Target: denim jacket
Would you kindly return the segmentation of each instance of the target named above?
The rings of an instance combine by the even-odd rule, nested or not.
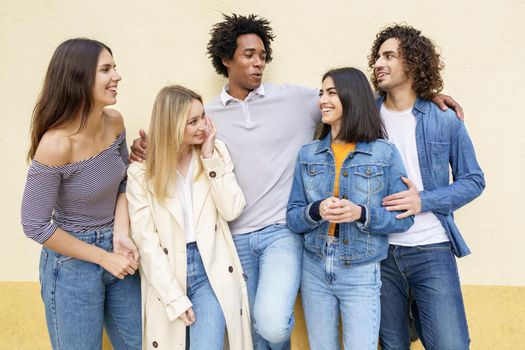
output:
[[[382,260],[387,257],[388,245],[387,234],[406,231],[413,223],[413,217],[402,219],[394,218],[400,212],[389,212],[382,205],[382,200],[385,196],[408,189],[399,177],[407,175],[399,152],[393,144],[385,140],[378,140],[370,143],[358,142],[354,151],[349,153],[341,167],[339,183],[339,198],[348,199],[358,205],[363,205],[366,210],[366,221],[339,224],[339,246],[340,258],[345,266],[358,265]],[[287,222],[291,231],[305,234],[305,249],[322,258],[328,235],[329,222],[323,220],[315,221],[309,214],[310,207],[314,202],[333,196],[335,169],[335,161],[331,146],[331,135],[329,134],[324,138],[305,145],[301,148],[295,168],[293,184],[287,210]]]
[[[485,187],[484,175],[477,161],[473,145],[464,125],[451,110],[443,111],[433,103],[418,97],[412,111],[416,118],[416,144],[421,175],[424,188],[420,193],[422,212],[430,211],[435,214],[445,229],[449,238],[455,255],[461,257],[471,253],[454,221],[453,212],[473,200],[480,195]],[[379,109],[384,102],[384,98],[380,97],[376,102]],[[454,181],[450,183],[449,167]]]

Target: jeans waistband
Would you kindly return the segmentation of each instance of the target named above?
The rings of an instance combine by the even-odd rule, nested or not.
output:
[[[80,232],[67,232],[76,238],[85,242],[90,243],[95,243],[106,240],[113,240],[113,227],[109,227],[105,228],[96,230]]]

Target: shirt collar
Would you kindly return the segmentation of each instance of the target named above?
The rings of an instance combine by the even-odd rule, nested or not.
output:
[[[221,102],[225,107],[229,101],[241,101],[238,99],[233,97],[228,93],[229,89],[229,85],[225,85],[221,91],[220,98]],[[249,100],[254,96],[265,96],[265,91],[264,86],[262,83],[258,88],[254,90],[249,93],[245,100]]]

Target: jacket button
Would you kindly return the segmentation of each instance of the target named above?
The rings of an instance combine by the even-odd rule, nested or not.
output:
[[[153,347],[156,348],[158,347],[158,343],[155,341],[153,341],[152,344]]]
[[[343,194],[342,199],[348,199],[348,196],[344,195]]]
[[[368,175],[370,175],[372,172],[370,168],[367,168],[366,173]]]
[[[348,261],[346,261],[345,260],[344,265],[348,267],[349,266],[352,264]]]
[[[215,225],[215,231],[217,231],[217,225]]]
[[[166,255],[168,254],[168,250],[169,249],[165,248],[163,250]]]
[[[216,176],[216,172],[214,171],[210,171],[209,174],[210,178],[215,178]]]
[[[244,281],[247,281],[248,277],[245,273],[242,274]]]
[[[343,245],[344,243],[345,245],[349,243],[348,239],[344,239],[343,241]]]
[[[348,172],[346,171],[344,171],[343,174],[344,177],[347,177],[348,176]]]
[[[233,268],[234,267],[230,266],[229,265],[228,270],[231,274],[233,272]]]

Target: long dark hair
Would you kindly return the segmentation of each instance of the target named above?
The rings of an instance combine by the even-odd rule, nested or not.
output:
[[[42,90],[33,111],[30,135],[31,143],[27,157],[29,161],[33,158],[39,143],[44,133],[49,130],[63,125],[80,115],[80,125],[78,131],[84,130],[88,117],[94,103],[92,91],[96,73],[96,68],[100,52],[105,49],[112,55],[111,49],[99,41],[82,38],[68,40],[59,45],[52,56],[45,78]]]
[[[330,70],[323,75],[322,81],[329,77],[333,79],[337,93],[342,105],[342,112],[341,127],[338,135],[333,135],[335,139],[350,143],[353,142],[370,142],[380,138],[386,138],[386,133],[374,99],[373,93],[365,75],[358,69],[349,67]],[[324,123],[319,138],[322,139],[330,132],[331,126]]]

